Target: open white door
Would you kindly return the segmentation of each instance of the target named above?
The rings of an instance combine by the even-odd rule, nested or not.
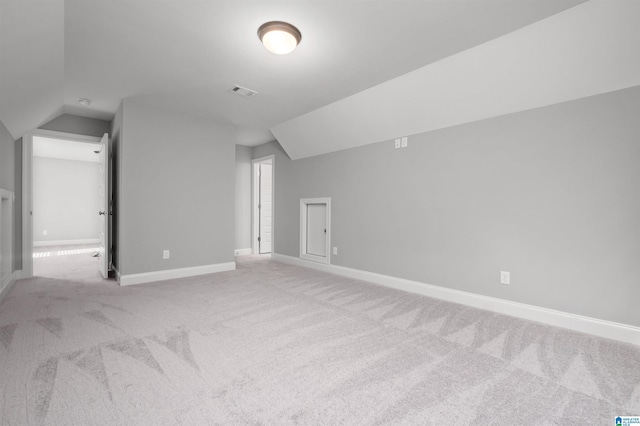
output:
[[[99,145],[100,157],[98,187],[98,203],[99,225],[99,241],[100,261],[99,268],[101,273],[104,278],[108,278],[110,263],[110,251],[109,230],[111,210],[110,206],[109,185],[109,161],[110,157],[109,150],[109,135],[105,133],[102,138]]]

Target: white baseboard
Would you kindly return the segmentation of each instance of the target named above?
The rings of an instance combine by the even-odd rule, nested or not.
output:
[[[98,239],[77,239],[75,240],[62,240],[40,241],[34,241],[33,244],[34,247],[52,246],[63,245],[69,245],[92,244],[99,244],[100,240]]]
[[[244,248],[242,249],[235,249],[234,251],[234,255],[248,255],[252,254],[252,248]]]
[[[117,272],[118,281],[121,286],[131,285],[173,279],[195,276],[227,271],[235,270],[236,266],[235,262],[228,262],[217,264],[207,265],[192,267],[143,273],[123,275]]]
[[[640,327],[593,318],[506,300],[433,285],[405,279],[345,267],[334,265],[317,263],[290,256],[273,253],[272,259],[281,262],[309,268],[351,278],[357,279],[392,288],[495,312],[503,314],[589,334],[633,344],[640,345]]]
[[[19,279],[23,271],[19,270],[12,273],[13,274],[8,274],[2,282],[0,282],[0,302],[4,298],[6,294],[8,294],[11,289],[17,280]]]

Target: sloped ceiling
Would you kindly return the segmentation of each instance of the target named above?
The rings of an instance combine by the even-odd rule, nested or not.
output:
[[[564,15],[598,0],[583,4],[583,0],[423,0],[311,1],[161,0],[0,0],[0,119],[16,138],[63,112],[110,120],[123,98],[129,98],[236,125],[238,144],[253,145],[273,140],[271,129],[292,157],[297,158],[377,141],[400,134],[409,134],[424,128],[424,113],[408,117],[376,110],[382,105],[396,105],[398,92],[425,96],[433,85],[488,89],[473,85],[484,83],[470,72],[477,65],[487,74],[493,73],[489,61],[480,62],[464,72],[453,73],[451,82],[434,80],[421,72],[432,63],[437,70],[446,57],[455,66],[456,54],[468,55],[476,49],[480,53],[510,34]],[[288,20],[302,30],[303,41],[293,54],[285,56],[272,55],[261,46],[255,32],[259,25],[269,20]],[[439,120],[445,124],[478,118],[452,101],[461,93],[442,91],[445,118]],[[260,93],[250,100],[238,97],[229,90],[236,84],[256,90]],[[388,122],[399,122],[383,128],[369,127],[382,113]],[[76,100],[82,97],[93,99],[90,108],[80,106]],[[546,49],[550,39],[542,35],[536,49]],[[505,100],[493,113],[504,113],[510,102]],[[604,0],[613,9],[627,0]],[[317,120],[313,127],[304,130],[309,119]],[[367,96],[376,100],[363,104]],[[366,126],[350,124],[366,121]]]
[[[640,1],[596,1],[592,0],[499,38],[451,56],[276,126],[271,130],[292,160],[428,131],[640,85]]]
[[[19,138],[25,133],[59,114],[63,106],[64,84],[64,0],[30,1],[0,0],[0,119],[15,138]]]

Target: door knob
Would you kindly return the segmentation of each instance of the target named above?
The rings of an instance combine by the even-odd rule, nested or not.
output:
[[[106,214],[105,211],[101,211],[100,210],[99,215],[105,215]]]

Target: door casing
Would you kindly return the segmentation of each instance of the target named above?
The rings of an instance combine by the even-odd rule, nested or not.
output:
[[[102,138],[56,131],[37,129],[23,136],[22,153],[22,262],[21,278],[29,278],[33,276],[33,218],[32,214],[33,204],[33,137],[36,136],[88,143],[98,144]]]
[[[331,262],[330,256],[331,254],[331,197],[322,197],[320,198],[306,198],[300,200],[300,258],[316,262],[330,264]],[[322,204],[326,205],[326,214],[325,221],[326,237],[325,256],[320,256],[308,253],[307,252],[307,223],[308,205]]]

